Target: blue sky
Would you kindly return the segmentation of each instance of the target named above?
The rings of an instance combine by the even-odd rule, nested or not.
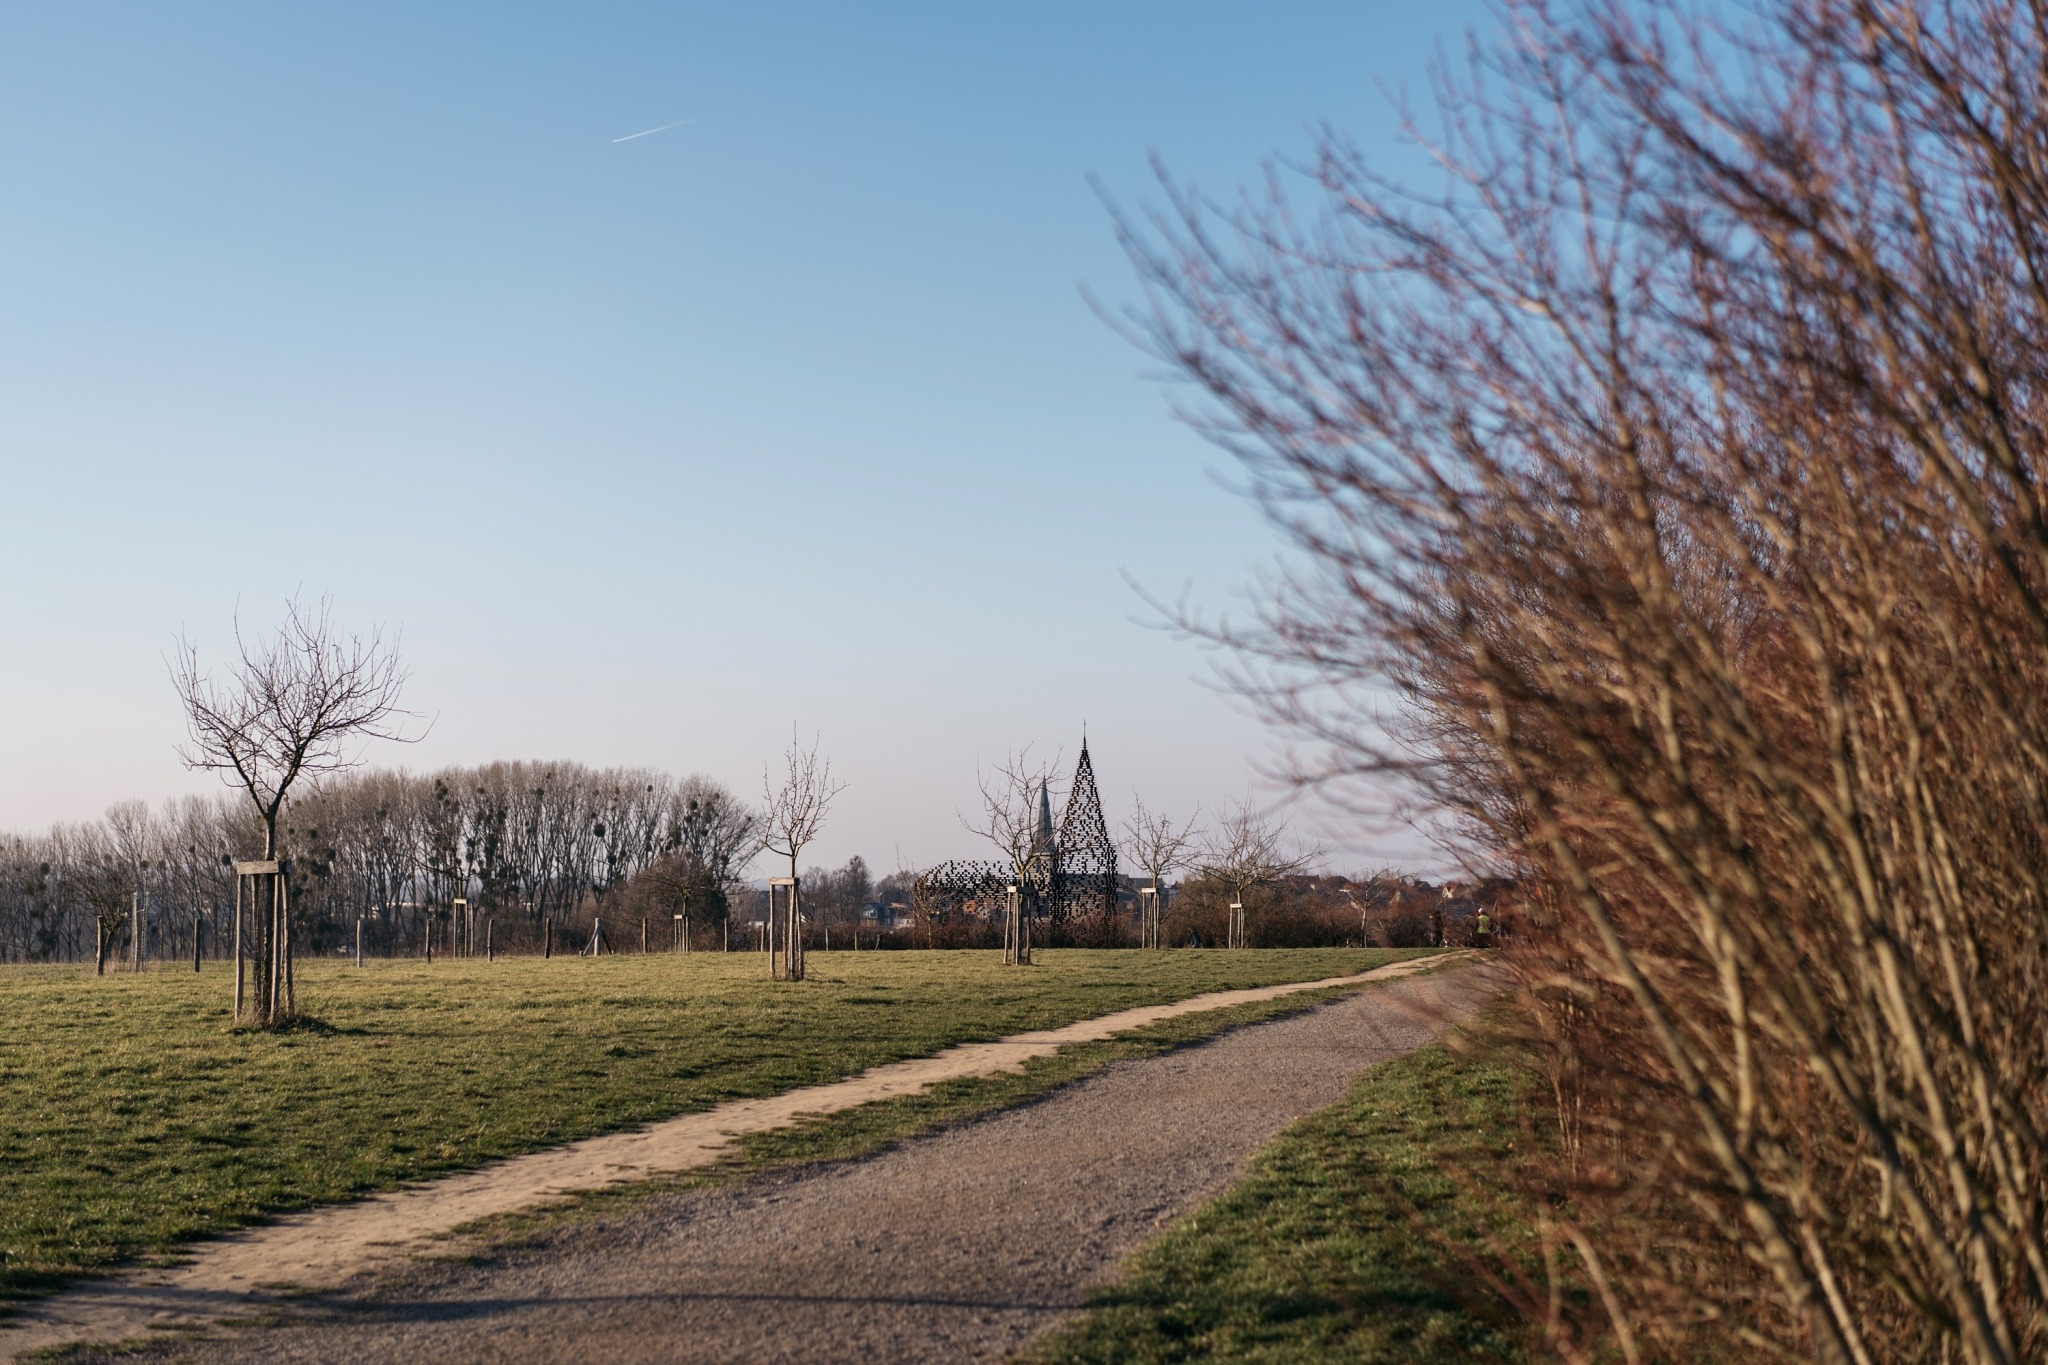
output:
[[[646,5],[20,5],[0,10],[0,628],[0,825],[22,829],[206,786],[176,763],[181,724],[161,658],[180,628],[218,659],[234,611],[263,624],[291,592],[330,593],[342,621],[402,628],[412,705],[435,719],[425,742],[370,757],[416,767],[504,758],[562,758],[708,772],[749,793],[797,723],[848,781],[819,858],[926,861],[973,851],[957,815],[974,803],[976,769],[1026,741],[1071,757],[1084,719],[1113,823],[1136,790],[1171,810],[1242,794],[1274,742],[1208,685],[1201,651],[1150,628],[1125,576],[1220,607],[1276,549],[1272,535],[1217,479],[1220,457],[1173,421],[1148,363],[1089,311],[1082,288],[1114,303],[1135,293],[1090,175],[1127,203],[1149,196],[1148,155],[1218,192],[1251,181],[1327,119],[1403,167],[1389,91],[1424,92],[1428,59],[1486,17],[1477,4],[1287,4]]]

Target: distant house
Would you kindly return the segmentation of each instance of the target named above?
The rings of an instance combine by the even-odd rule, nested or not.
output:
[[[884,902],[869,902],[861,908],[860,917],[863,922],[881,930],[891,930],[909,925],[912,919],[911,910],[906,903],[899,901]]]

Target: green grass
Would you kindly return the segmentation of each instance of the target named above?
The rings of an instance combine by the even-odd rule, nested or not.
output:
[[[1390,1062],[1370,1072],[1344,1101],[1291,1127],[1256,1158],[1245,1181],[1180,1222],[1129,1260],[1115,1283],[1092,1297],[1089,1311],[1026,1353],[1038,1365],[1223,1359],[1264,1362],[1513,1362],[1528,1358],[1525,1334],[1460,1265],[1460,1245],[1482,1253],[1493,1232],[1515,1227],[1514,1214],[1489,1195],[1488,1170],[1513,1159],[1531,1089],[1530,1074],[1502,1061],[1473,1060],[1438,1045]]]
[[[278,1212],[337,1200],[505,1156],[716,1104],[843,1078],[875,1064],[1205,991],[1338,975],[1414,954],[1366,949],[1249,952],[1044,952],[1033,969],[1004,969],[994,953],[820,954],[805,984],[769,984],[753,954],[377,963],[359,971],[334,963],[305,964],[298,994],[322,1027],[272,1035],[228,1028],[224,969],[95,978],[76,968],[0,967],[0,1299],[47,1292],[67,1278]]]

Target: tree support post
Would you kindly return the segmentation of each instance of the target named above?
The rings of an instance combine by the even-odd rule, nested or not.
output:
[[[237,861],[236,932],[237,943],[236,1018],[241,1019],[243,1000],[243,917],[245,903],[255,928],[253,954],[255,998],[253,1012],[257,1022],[266,1025],[281,1023],[295,1014],[294,966],[289,916],[288,889],[289,863],[283,859]]]
[[[244,1001],[243,906],[243,881],[238,872],[236,883],[236,892],[232,930],[232,951],[234,963],[233,1018],[238,1024],[242,1017]]]
[[[772,980],[803,981],[805,973],[804,948],[801,925],[799,884],[797,878],[770,878],[768,886],[767,931]],[[775,944],[779,936],[780,950]]]
[[[1029,910],[1021,886],[1011,882],[1005,890],[1004,929],[1004,965],[1031,965],[1031,927]]]
[[[1247,946],[1245,907],[1242,903],[1233,901],[1229,906],[1228,948],[1241,949]]]
[[[1140,948],[1157,950],[1160,946],[1160,893],[1156,885],[1139,889]]]

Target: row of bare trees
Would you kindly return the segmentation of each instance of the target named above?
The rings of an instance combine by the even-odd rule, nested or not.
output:
[[[233,873],[223,857],[235,848],[247,849],[262,837],[253,823],[223,799],[193,797],[171,801],[153,813],[141,801],[117,804],[99,821],[60,824],[41,835],[0,834],[0,961],[94,961],[103,971],[110,953],[132,949],[136,919],[156,927],[146,947],[179,956],[194,951],[193,935],[224,925],[234,894]]]
[[[1517,959],[1557,1101],[1553,1142],[1514,1166],[1532,1181],[1540,1247],[1498,1263],[1502,1284],[1545,1264],[1521,1299],[1554,1348],[1574,1360],[1772,1354],[1839,1362],[1950,1360],[1986,1365],[2048,1358],[2048,602],[2048,7],[2022,0],[1771,0],[1720,10],[1664,0],[1509,3],[1505,38],[1441,81],[1441,119],[1418,131],[1443,176],[1425,188],[1392,184],[1332,132],[1291,189],[1216,205],[1169,185],[1166,210],[1126,234],[1153,297],[1133,331],[1208,396],[1201,423],[1241,460],[1298,554],[1259,627],[1234,632],[1246,690],[1328,756],[1304,777],[1406,792],[1461,817],[1468,852],[1536,891]]]
[[[1170,874],[1180,870],[1227,890],[1230,903],[1242,906],[1258,889],[1277,886],[1314,868],[1325,856],[1323,849],[1290,841],[1285,824],[1249,799],[1228,804],[1207,829],[1201,823],[1199,809],[1182,821],[1146,807],[1141,798],[1134,798],[1133,813],[1121,828],[1123,853],[1146,875],[1162,916],[1168,908]]]
[[[563,927],[631,892],[624,913],[689,917],[698,927],[716,929],[737,898],[750,918],[753,901],[736,893],[765,845],[761,813],[707,777],[676,778],[646,769],[591,769],[578,764],[506,762],[420,774],[382,768],[342,773],[310,786],[280,814],[274,845],[260,814],[242,794],[179,798],[152,810],[140,801],[116,805],[101,820],[60,825],[41,835],[0,834],[0,956],[8,960],[100,960],[131,955],[138,923],[148,961],[222,955],[230,948],[236,862],[281,849],[291,863],[295,932],[317,952],[350,945],[360,917],[371,953],[419,952],[431,917],[446,916],[456,899],[497,920],[500,945],[533,937],[546,919]],[[1125,854],[1166,899],[1180,875],[1212,880],[1239,903],[1301,871],[1310,854],[1283,844],[1281,827],[1249,803],[1229,808],[1212,828],[1158,817],[1140,802],[1123,832]],[[815,934],[858,924],[877,899],[910,905],[914,871],[876,881],[864,859],[835,868],[808,867],[802,878],[803,915]]]
[[[117,804],[102,820],[57,826],[44,835],[0,835],[0,954],[11,960],[89,960],[131,943],[138,923],[151,957],[189,957],[196,948],[209,956],[228,950],[236,863],[280,849],[291,862],[294,930],[314,948],[350,941],[360,916],[374,951],[418,950],[428,919],[459,899],[506,922],[564,921],[592,902],[603,904],[639,874],[657,874],[698,918],[716,922],[761,845],[760,814],[712,780],[637,769],[593,769],[571,763],[497,763],[421,774],[386,769],[347,773],[310,787],[279,815],[274,844],[259,811],[241,794],[174,800],[152,811],[141,802]]]

